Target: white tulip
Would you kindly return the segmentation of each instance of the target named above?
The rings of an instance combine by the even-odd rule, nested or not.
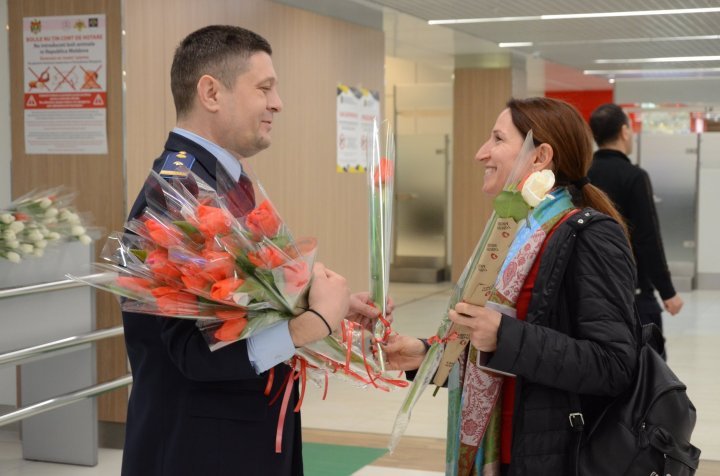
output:
[[[40,248],[36,248],[33,253],[34,256],[37,257],[42,257],[44,254],[44,249]]]
[[[36,248],[43,249],[47,247],[48,243],[46,240],[39,240],[34,243],[34,245]]]
[[[19,246],[19,251],[23,254],[29,254],[33,253],[34,249],[35,249],[33,245],[25,243],[24,243]]]
[[[1,214],[0,215],[0,222],[4,223],[5,224],[9,224],[15,221],[15,216],[9,213],[3,213]]]
[[[14,263],[18,263],[22,260],[19,254],[14,252],[7,252],[6,257],[9,261]]]
[[[37,242],[43,240],[44,236],[37,230],[32,230],[31,232],[27,234],[27,239],[33,242]]]
[[[16,233],[8,229],[8,230],[3,233],[3,239],[7,241],[13,241],[17,239]]]
[[[61,235],[59,233],[55,232],[50,232],[47,237],[49,239],[47,240],[55,241],[60,239],[61,237]]]
[[[86,231],[85,228],[79,225],[74,225],[71,230],[71,234],[74,236],[79,236],[84,235]]]
[[[6,241],[4,245],[8,248],[11,249],[15,249],[19,247],[20,245],[20,243],[16,240],[8,240],[10,241]]]
[[[51,207],[47,209],[45,213],[45,217],[50,218],[56,217],[57,216],[59,212],[57,208]]]
[[[44,198],[40,200],[39,199],[38,203],[41,208],[45,209],[49,208],[52,204],[52,201],[48,198]]]
[[[80,224],[81,221],[79,215],[76,214],[69,211],[64,219],[64,220],[71,224]]]
[[[21,231],[25,229],[25,224],[21,221],[15,221],[11,223],[10,222],[8,229],[16,233]]]
[[[530,207],[536,207],[540,202],[546,198],[547,194],[552,188],[554,186],[555,178],[553,172],[550,170],[543,170],[534,172],[528,176],[523,185],[521,192],[522,197]]]
[[[88,245],[92,243],[92,238],[89,236],[85,234],[84,234],[79,237],[79,240],[82,244],[87,245]]]

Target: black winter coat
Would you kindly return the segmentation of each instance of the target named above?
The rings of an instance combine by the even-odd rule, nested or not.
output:
[[[666,300],[675,296],[676,292],[672,282],[663,246],[658,218],[653,196],[652,186],[647,172],[639,167],[631,163],[629,158],[619,150],[601,149],[595,152],[593,162],[588,175],[593,184],[608,194],[627,223],[637,264],[637,288],[655,303],[655,307],[645,310],[640,307],[640,312],[661,312],[653,293],[656,288],[662,299]]]
[[[632,254],[620,226],[609,217],[591,209],[584,209],[559,226],[550,238],[540,262],[527,316],[524,322],[503,315],[498,333],[497,349],[487,364],[491,368],[517,375],[510,475],[555,476],[569,475],[569,458],[575,436],[569,424],[570,394],[579,393],[586,425],[591,425],[594,418],[613,398],[628,388],[634,376],[636,364],[636,348],[634,300],[635,267]],[[581,225],[578,232],[571,224],[570,220]]]

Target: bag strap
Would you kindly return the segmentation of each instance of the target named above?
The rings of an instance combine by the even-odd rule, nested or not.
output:
[[[569,393],[569,398],[570,412],[568,416],[570,426],[573,431],[575,436],[574,449],[570,454],[570,468],[574,471],[570,474],[578,474],[578,462],[582,439],[585,429],[585,424],[579,393]],[[635,303],[633,302],[635,330],[637,350],[637,355],[639,355],[640,350],[645,343],[653,334],[649,328],[646,332],[640,322],[637,309]],[[591,222],[582,218],[592,216],[590,211],[583,210],[583,216],[576,220],[569,220],[568,223],[574,230],[576,234],[580,234],[581,230]],[[574,246],[574,239],[571,245]]]

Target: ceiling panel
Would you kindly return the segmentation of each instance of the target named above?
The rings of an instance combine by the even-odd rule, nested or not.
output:
[[[596,64],[595,59],[655,58],[683,56],[720,56],[720,13],[683,14],[585,19],[518,21],[431,26],[426,21],[457,18],[532,16],[547,14],[589,13],[664,9],[720,7],[720,0],[573,0],[358,0],[390,12],[401,12],[416,18],[414,27],[406,15],[388,15],[395,24],[388,42],[391,47],[393,41],[407,45],[429,37],[431,46],[438,54],[465,54],[498,51],[496,43],[528,41],[534,43],[532,47],[513,48],[516,52],[551,61],[582,70],[590,69],[677,70],[703,68],[720,68],[720,61],[664,63]],[[712,36],[712,39],[678,39],[662,41],[662,38]]]

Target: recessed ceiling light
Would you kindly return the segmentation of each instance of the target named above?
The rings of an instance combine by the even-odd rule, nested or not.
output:
[[[533,42],[502,42],[497,45],[501,48],[505,48],[524,47],[528,47],[533,46]]]
[[[617,17],[645,16],[668,15],[686,14],[709,13],[715,13],[720,12],[720,7],[710,7],[706,8],[698,8],[653,10],[628,11],[614,12],[581,13],[569,14],[555,14],[531,16],[493,17],[457,19],[429,20],[428,24],[432,25],[455,24],[480,23],[507,22],[527,21],[550,20],[581,19],[606,18]]]
[[[674,57],[644,58],[618,59],[599,59],[593,60],[594,63],[599,64],[619,64],[642,63],[654,63],[677,62],[686,62],[709,61],[720,61],[720,56],[696,56]]]
[[[708,73],[714,76],[720,72],[720,67],[714,68],[690,68],[668,69],[618,69],[596,70],[584,70],[583,74],[587,75],[610,76],[617,78],[619,76],[662,76],[671,77],[694,76],[699,76]]]
[[[698,36],[687,36],[665,37],[652,37],[630,38],[618,38],[590,39],[584,40],[580,39],[574,40],[543,41],[535,42],[535,46],[573,45],[582,44],[619,44],[632,43],[655,42],[678,41],[691,41],[712,40],[716,40],[720,39],[720,35],[702,35]]]

